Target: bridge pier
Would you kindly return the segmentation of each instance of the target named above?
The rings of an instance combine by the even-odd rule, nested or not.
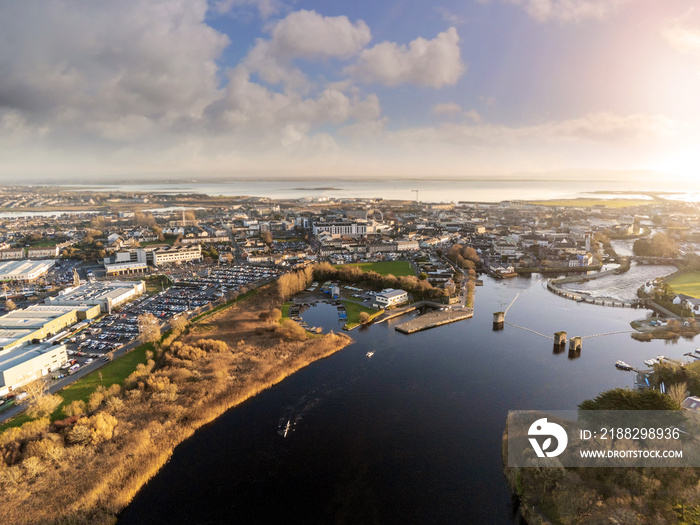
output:
[[[493,315],[493,330],[502,330],[504,327],[505,317],[505,313],[503,312],[495,312]]]
[[[566,345],[567,339],[567,332],[564,331],[554,332],[554,345],[557,346],[562,346]]]
[[[572,352],[579,353],[581,352],[582,344],[582,338],[577,336],[576,337],[572,337],[569,342],[569,350],[570,354]]]

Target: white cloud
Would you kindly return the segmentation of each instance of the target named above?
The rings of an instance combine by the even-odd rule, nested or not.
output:
[[[72,133],[90,132],[110,138],[113,134],[128,136],[130,123],[143,130],[144,118],[165,128],[179,120],[199,117],[206,106],[219,96],[216,61],[229,39],[204,23],[207,7],[207,0],[126,0],[116,3],[102,0],[86,3],[27,1],[1,4],[0,14],[0,106],[21,112],[29,125],[38,126],[50,125],[65,138]],[[86,129],[95,122],[104,124]]]
[[[478,111],[477,111],[473,109],[472,110],[466,111],[464,115],[469,119],[476,123],[477,123],[481,122],[482,118]]]
[[[357,54],[371,39],[370,29],[364,21],[360,20],[353,24],[346,16],[327,17],[312,11],[302,10],[290,14],[274,26],[271,32],[271,52],[277,57],[289,59],[295,58],[318,59],[334,57],[347,59]]]
[[[346,68],[347,72],[360,81],[366,83],[378,83],[393,87],[403,83],[410,83],[422,86],[438,88],[448,85],[454,85],[466,70],[466,65],[461,61],[458,31],[452,26],[447,31],[440,33],[432,40],[417,38],[407,46],[389,42],[383,42],[362,52],[357,63]]]
[[[378,118],[381,113],[381,109],[378,97],[372,94],[362,98],[352,88],[348,94],[338,89],[328,87],[315,96],[304,97],[296,91],[275,92],[263,85],[252,81],[245,68],[236,68],[231,73],[224,97],[208,108],[207,115],[211,122],[215,133],[232,133],[256,140],[260,137],[271,140],[279,141],[280,129],[290,126],[296,132],[311,130],[314,126],[329,125],[340,125],[352,121],[362,122]]]
[[[676,21],[675,23],[662,29],[662,36],[676,49],[680,51],[695,54],[700,54],[700,29],[697,29],[684,26],[680,21]]]
[[[293,65],[294,59],[323,60],[334,58],[348,59],[358,54],[371,39],[371,33],[367,25],[361,20],[353,24],[346,16],[330,17],[323,16],[313,11],[302,10],[292,13],[272,26],[270,30],[270,40],[259,39],[244,61],[245,66],[251,71],[258,73],[265,82],[272,84],[284,83],[295,90],[303,87],[308,83],[303,71]]]
[[[459,104],[452,102],[447,103],[442,103],[434,105],[432,109],[432,113],[438,115],[448,115],[453,116],[462,113],[462,108]]]
[[[433,7],[437,13],[440,14],[444,21],[453,26],[456,25],[461,25],[467,22],[462,16],[457,14],[442,6]]]
[[[564,22],[579,22],[589,19],[601,19],[617,10],[623,5],[634,0],[501,0],[521,6],[533,18],[540,22],[546,22],[552,20],[556,20]],[[492,0],[479,0],[483,3],[487,3]]]

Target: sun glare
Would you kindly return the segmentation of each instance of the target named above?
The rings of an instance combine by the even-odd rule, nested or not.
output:
[[[687,149],[665,157],[658,162],[654,169],[673,175],[684,181],[693,182],[700,180],[700,151]]]

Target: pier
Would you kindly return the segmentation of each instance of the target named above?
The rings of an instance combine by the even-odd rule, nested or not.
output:
[[[428,313],[396,326],[395,329],[403,333],[408,334],[451,323],[470,318],[473,316],[473,308],[453,308],[451,309],[436,311]]]

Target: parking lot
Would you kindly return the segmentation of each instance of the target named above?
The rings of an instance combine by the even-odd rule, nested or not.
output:
[[[80,365],[72,371],[68,369],[55,371],[53,379],[59,379],[72,372],[99,359],[109,360],[105,355],[124,346],[139,337],[138,316],[148,313],[153,315],[162,323],[167,323],[175,316],[183,314],[188,315],[193,311],[206,306],[230,292],[236,292],[242,287],[274,278],[281,273],[273,268],[237,265],[208,268],[193,277],[189,276],[183,279],[177,280],[173,286],[155,295],[140,297],[116,311],[88,324],[78,332],[61,341],[66,344],[70,362]]]

